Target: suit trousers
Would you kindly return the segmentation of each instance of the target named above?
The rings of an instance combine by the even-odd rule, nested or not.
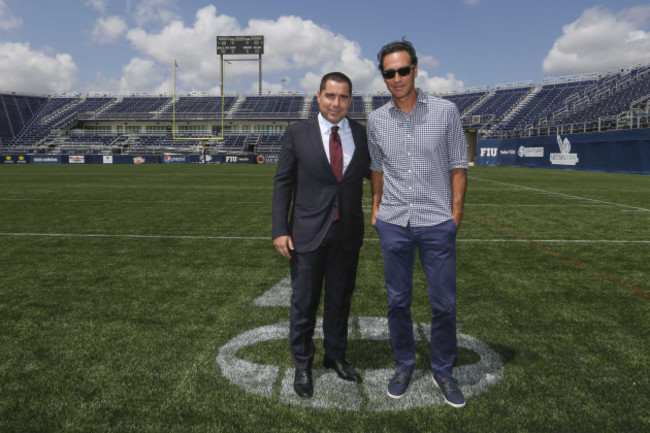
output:
[[[290,262],[292,289],[290,317],[290,346],[292,359],[297,370],[311,369],[315,351],[313,337],[321,293],[324,289],[323,328],[325,357],[334,360],[343,360],[348,338],[348,320],[352,295],[354,290],[360,249],[345,250],[341,241],[340,223],[336,222],[331,225],[321,246],[313,252],[293,252]]]
[[[435,375],[442,377],[451,377],[457,351],[456,322],[456,238],[457,228],[453,219],[434,226],[422,227],[403,227],[377,220],[375,227],[378,233],[383,255],[385,279],[388,298],[388,323],[392,348],[397,371],[412,373],[415,367],[415,342],[411,307],[413,296],[413,276],[416,250],[417,251],[426,277],[429,303],[431,308],[430,345],[430,366]]]

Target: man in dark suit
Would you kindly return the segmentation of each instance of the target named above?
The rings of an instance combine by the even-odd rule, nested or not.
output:
[[[289,126],[282,139],[282,147],[275,176],[272,212],[272,234],[274,246],[282,256],[290,260],[292,288],[290,319],[290,347],[295,370],[294,389],[300,397],[308,398],[313,395],[312,367],[315,349],[313,338],[321,292],[325,289],[323,326],[324,340],[324,367],[332,369],[343,379],[360,383],[362,379],[358,372],[344,360],[348,337],[348,321],[352,294],[354,290],[359,253],[363,241],[364,221],[362,202],[363,178],[369,176],[369,157],[365,128],[357,122],[346,118],[352,99],[352,83],[345,74],[333,72],[323,76],[317,98],[320,112],[318,116]]]

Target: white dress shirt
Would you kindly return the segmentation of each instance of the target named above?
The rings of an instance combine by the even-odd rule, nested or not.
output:
[[[352,132],[347,118],[343,118],[337,125],[333,124],[323,117],[321,113],[318,113],[318,118],[324,149],[328,159],[330,162],[329,141],[332,126],[339,126],[339,130],[338,132],[341,139],[343,155],[343,174],[352,158],[355,148]]]

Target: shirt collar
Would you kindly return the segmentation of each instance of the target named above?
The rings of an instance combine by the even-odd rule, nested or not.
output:
[[[334,125],[328,120],[319,112],[317,117],[322,135],[331,133],[331,129]],[[344,117],[337,125],[340,129],[341,132],[346,130],[349,126],[348,118]]]
[[[426,104],[426,95],[420,88],[416,88],[417,98],[416,103],[416,107],[422,104]],[[391,97],[389,101],[390,105],[389,109],[399,110],[396,106],[392,97]]]

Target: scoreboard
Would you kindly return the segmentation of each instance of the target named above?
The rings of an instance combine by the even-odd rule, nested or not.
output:
[[[259,35],[257,36],[217,36],[217,54],[221,55],[236,54],[264,54],[264,35]]]

